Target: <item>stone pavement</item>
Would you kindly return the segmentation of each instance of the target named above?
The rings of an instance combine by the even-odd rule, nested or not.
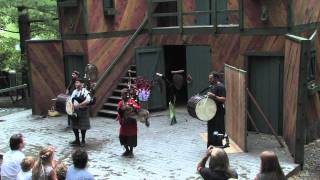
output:
[[[171,126],[166,112],[162,112],[152,113],[151,122],[149,129],[139,122],[138,145],[134,152],[135,158],[124,158],[120,156],[124,150],[119,143],[118,136],[119,124],[115,120],[98,117],[91,119],[91,123],[92,129],[87,132],[87,144],[86,148],[89,155],[89,171],[93,173],[97,179],[120,179],[132,180],[147,179],[201,179],[199,175],[196,171],[196,166],[198,162],[204,154],[206,149],[206,143],[200,136],[206,132],[206,123],[200,121],[192,118],[183,110],[178,110],[177,115],[177,124]],[[70,157],[74,148],[69,146],[68,143],[73,140],[73,134],[71,130],[65,132],[66,121],[66,117],[42,118],[31,115],[31,110],[28,110],[6,116],[0,117],[0,126],[1,130],[0,135],[0,152],[4,152],[8,150],[8,141],[11,135],[15,133],[23,133],[26,138],[26,143],[25,153],[28,155],[36,156],[41,147],[48,145],[52,145],[56,148],[56,152],[57,159],[68,164],[71,163]],[[282,148],[278,148],[277,142],[268,136],[261,135],[257,141],[255,135],[249,134],[248,142],[252,141],[249,147],[250,154],[241,152],[229,154],[230,163],[232,168],[236,169],[239,175],[239,179],[252,179],[258,173],[260,164],[259,153],[265,149],[259,144],[266,144],[280,156],[281,165],[284,169],[286,174],[296,167],[286,150]]]

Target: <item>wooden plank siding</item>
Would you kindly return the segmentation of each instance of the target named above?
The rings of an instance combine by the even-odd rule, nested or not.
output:
[[[142,35],[137,38],[133,44],[131,44],[131,45],[115,68],[113,68],[110,76],[108,76],[100,87],[96,92],[96,97],[98,97],[96,103],[92,108],[92,114],[95,116],[99,110],[103,105],[104,104],[107,97],[111,95],[112,91],[116,86],[120,77],[122,77],[126,71],[134,61],[135,48],[143,46],[143,45],[148,43],[149,39],[150,38],[146,35]],[[99,53],[96,53],[101,55],[95,56],[94,55],[96,54],[89,54],[90,60],[90,61],[95,60],[93,63],[98,65],[99,71],[100,76],[102,72],[101,70],[105,70],[110,64],[113,58],[111,58],[117,55],[117,54],[120,50],[122,44],[120,43],[124,43],[127,41],[121,40],[114,42],[116,43],[111,46],[109,46],[109,51],[103,54]],[[106,51],[106,49],[100,48],[100,51]],[[100,68],[104,66],[106,67],[104,68]],[[93,56],[97,58],[92,58]]]
[[[60,21],[62,34],[82,34],[86,32],[85,30],[84,13],[85,9],[84,8],[83,0],[79,0],[78,2],[79,2],[77,7],[59,7],[59,18],[62,20]]]
[[[289,40],[286,40],[284,70],[283,104],[283,136],[289,149],[291,153],[295,156],[296,150],[295,152],[296,142],[296,132],[299,127],[297,127],[298,94],[299,86],[299,78],[301,50],[301,44],[297,42],[293,42]]]
[[[237,61],[239,54],[240,39],[240,35],[234,34],[235,35],[226,34],[222,35],[216,35],[218,36],[210,35],[211,36],[205,35],[184,36],[174,35],[156,35],[152,36],[152,44],[156,46],[169,45],[206,45],[211,46],[212,69],[218,71],[224,71],[224,62],[234,66],[239,66]]]
[[[52,103],[51,99],[57,97],[58,94],[65,92],[65,85],[64,68],[62,48],[62,43],[59,41],[51,42],[53,41],[46,41],[36,42],[28,41],[27,44],[27,50],[31,73],[31,78],[32,90],[31,94],[32,98],[32,110],[33,114],[40,115],[46,115],[48,111],[51,107]]]
[[[87,1],[88,15],[89,32],[92,33],[104,32],[124,30],[128,30],[137,29],[145,15],[147,11],[147,0],[131,0],[127,1],[119,0],[114,1],[115,3],[116,15],[113,20],[112,17],[104,16],[103,4],[103,0],[84,0]]]
[[[246,76],[246,72],[227,65],[225,67],[225,74],[226,98],[226,103],[225,101],[226,110],[225,121],[226,131],[229,136],[243,151],[247,151],[247,142],[246,138],[247,134],[247,113],[246,115],[247,103],[246,88],[247,84],[246,81],[247,77]]]
[[[316,0],[295,0],[293,1],[294,15],[294,25],[308,24],[309,23],[320,22],[320,1]]]
[[[288,5],[288,0],[244,0],[244,27],[247,28],[258,28],[279,27],[286,27],[287,25],[287,19],[288,13],[287,9]],[[261,16],[262,8],[261,8],[264,4],[267,8],[268,14],[268,19],[266,23],[262,22],[260,18]]]

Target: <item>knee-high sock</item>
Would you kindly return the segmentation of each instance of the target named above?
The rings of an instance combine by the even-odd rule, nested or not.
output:
[[[77,142],[78,140],[79,142],[79,133],[78,129],[73,129],[74,134]]]
[[[82,140],[83,141],[85,141],[86,130],[81,130]]]

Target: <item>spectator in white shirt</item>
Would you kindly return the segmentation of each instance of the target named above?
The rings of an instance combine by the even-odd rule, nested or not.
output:
[[[24,140],[22,134],[14,134],[16,135],[12,135],[9,142],[10,144],[10,150],[4,154],[3,161],[3,163],[1,167],[1,180],[16,180],[17,176],[21,169],[20,164],[25,157],[25,156],[22,152],[23,147],[24,149]]]
[[[18,173],[17,180],[31,180],[32,178],[32,169],[35,163],[35,161],[33,157],[29,156],[25,158],[24,158],[21,163],[21,171]]]

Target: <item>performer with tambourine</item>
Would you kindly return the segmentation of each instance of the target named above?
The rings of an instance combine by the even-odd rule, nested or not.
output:
[[[75,86],[76,88],[72,93],[68,101],[67,106],[72,106],[73,106],[74,112],[71,117],[71,127],[73,130],[75,137],[75,141],[74,141],[69,144],[77,146],[79,145],[83,147],[84,145],[85,147],[85,139],[86,131],[91,128],[90,127],[89,113],[88,106],[91,100],[91,98],[89,92],[86,88],[83,87],[83,80],[79,78],[78,77],[75,81]],[[79,133],[79,129],[81,132],[82,139],[80,143]],[[71,101],[71,105],[70,105],[70,101]]]
[[[212,120],[208,121],[207,127],[208,129],[208,137],[207,148],[211,145],[218,146],[222,146],[222,140],[216,141],[214,137],[214,133],[216,133],[224,135],[225,133],[225,119],[224,121],[225,112],[224,103],[226,99],[226,90],[224,85],[220,80],[219,74],[216,72],[212,72],[209,76],[209,82],[211,85],[208,92],[207,91],[207,96],[215,101],[217,110],[216,114]]]

